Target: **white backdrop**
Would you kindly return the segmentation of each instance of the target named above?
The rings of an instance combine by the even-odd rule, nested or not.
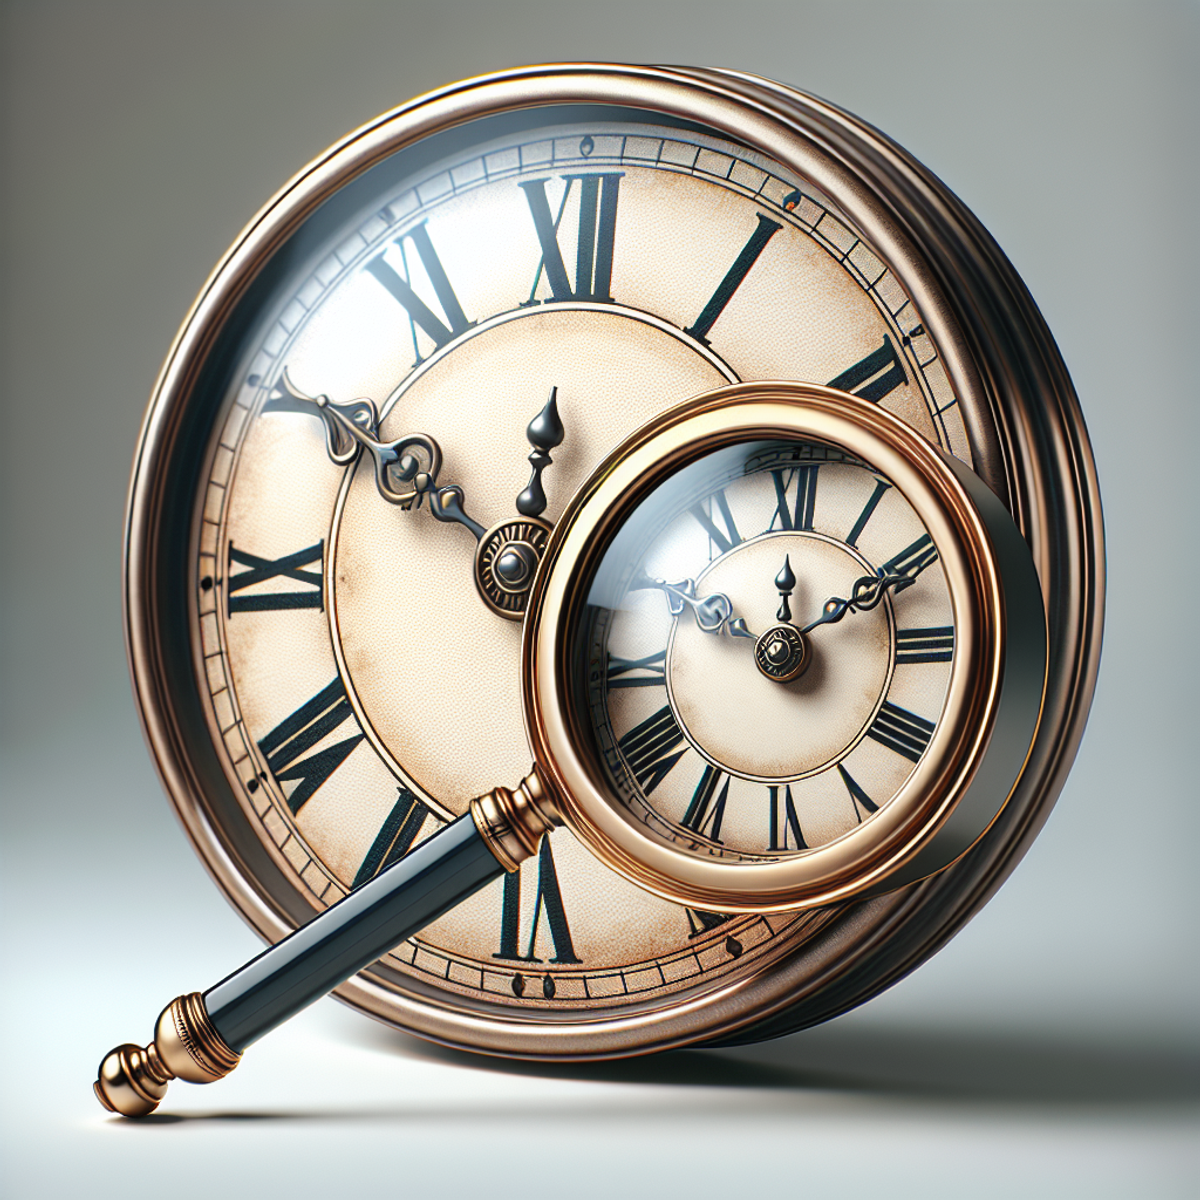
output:
[[[1196,497],[1200,146],[1200,8],[1195,3],[639,2],[241,3],[10,2],[0,7],[0,327],[3,599],[2,1028],[7,1080],[0,1093],[3,1194],[13,1196],[312,1195],[361,1186],[411,1195],[720,1195],[745,1188],[853,1196],[884,1187],[892,1196],[1185,1196],[1200,1192],[1200,974],[1196,966],[1200,816],[1196,778]],[[253,1051],[235,1077],[209,1090],[175,1087],[169,1117],[136,1127],[104,1116],[88,1091],[96,1060],[117,1040],[148,1037],[156,1008],[178,992],[207,986],[259,947],[203,874],[162,798],[136,729],[120,643],[119,562],[124,491],[141,411],[173,332],[214,261],[263,200],[332,139],[410,95],[467,75],[523,62],[584,58],[725,65],[775,77],[830,98],[882,127],[941,175],[985,221],[1032,288],[1071,368],[1093,436],[1106,510],[1110,564],[1108,637],[1093,718],[1073,775],[1042,837],[1001,893],[951,946],[885,997],[823,1029],[741,1052],[683,1052],[627,1064],[559,1069],[472,1060],[404,1039],[326,1000]]]

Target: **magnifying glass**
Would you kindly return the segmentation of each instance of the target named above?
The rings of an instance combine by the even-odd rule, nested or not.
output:
[[[520,688],[533,765],[525,780],[473,799],[469,812],[304,926],[203,993],[178,997],[162,1011],[149,1046],[122,1045],[104,1057],[94,1089],[104,1107],[127,1116],[147,1115],[159,1105],[172,1077],[205,1084],[229,1074],[252,1043],[535,852],[545,832],[563,823],[608,867],[671,902],[720,913],[769,913],[824,906],[892,891],[945,869],[987,832],[1020,778],[1042,713],[1047,645],[1040,587],[1028,548],[1008,512],[976,476],[885,410],[846,393],[806,384],[755,382],[707,392],[657,417],[611,453],[572,500],[546,546],[525,617]]]

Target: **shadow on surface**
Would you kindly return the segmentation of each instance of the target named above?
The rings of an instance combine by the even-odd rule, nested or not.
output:
[[[717,1050],[682,1050],[638,1058],[594,1063],[549,1063],[502,1059],[443,1048],[381,1027],[365,1025],[350,1035],[353,1041],[373,1049],[489,1071],[544,1078],[685,1087],[783,1089],[929,1101],[1076,1107],[1182,1106],[1200,1103],[1200,1055],[1193,1051],[1056,1040],[1023,1035],[826,1027],[751,1046]]]

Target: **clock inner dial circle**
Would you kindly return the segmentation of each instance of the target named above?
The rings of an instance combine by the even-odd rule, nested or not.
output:
[[[669,698],[681,730],[702,755],[724,769],[747,779],[791,781],[823,770],[842,757],[862,737],[886,691],[892,665],[892,621],[887,603],[847,620],[819,628],[807,635],[809,660],[800,676],[783,684],[764,675],[744,639],[708,635],[687,612],[676,620],[668,646],[666,674]],[[846,546],[830,538],[804,533],[775,533],[749,541],[717,560],[695,580],[700,597],[720,592],[737,598],[738,611],[754,633],[773,627],[781,598],[773,582],[786,557],[798,579],[789,603],[800,627],[817,618],[828,596],[850,596],[855,580],[874,570]]]
[[[329,605],[334,649],[354,714],[379,755],[418,795],[448,815],[463,811],[471,797],[530,769],[520,706],[520,623],[498,616],[475,590],[474,555],[489,548],[460,523],[438,522],[422,504],[405,511],[381,501],[369,463],[348,474],[336,506],[331,534]],[[528,425],[542,410],[553,388],[564,435],[540,477],[548,501],[542,519],[552,523],[598,461],[626,432],[672,404],[730,381],[733,373],[699,343],[662,321],[620,306],[583,303],[522,310],[480,325],[426,364],[385,404],[380,436],[384,442],[418,430],[435,438],[444,454],[438,483],[462,487],[462,510],[487,530],[506,520],[520,524],[516,499],[530,480]],[[497,586],[494,602],[502,606],[506,594]]]

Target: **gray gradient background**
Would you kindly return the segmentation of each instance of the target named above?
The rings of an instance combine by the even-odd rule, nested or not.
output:
[[[1196,964],[1200,790],[1196,785],[1198,334],[1200,327],[1200,8],[1194,3],[670,3],[82,3],[0,6],[0,163],[2,196],[0,449],[3,454],[3,751],[0,1188],[7,1197],[315,1195],[361,1187],[409,1196],[839,1194],[1011,1196],[1192,1196],[1200,1192],[1200,989]],[[553,1069],[476,1060],[403,1039],[327,1000],[256,1049],[236,1076],[211,1090],[175,1087],[171,1117],[135,1127],[103,1116],[88,1093],[95,1061],[114,1042],[149,1035],[154,1012],[175,993],[209,985],[259,946],[204,875],[162,797],[141,742],[125,673],[118,602],[125,483],[142,409],[171,336],[216,258],[274,189],[335,137],[414,93],[491,68],[571,57],[727,65],[776,77],[829,97],[884,128],[940,174],[987,223],[1031,287],[1074,375],[1094,440],[1106,508],[1111,572],[1106,650],[1093,716],[1075,771],[1043,836],[990,907],[937,959],[867,1008],[811,1033],[740,1052],[683,1052],[633,1063]]]

